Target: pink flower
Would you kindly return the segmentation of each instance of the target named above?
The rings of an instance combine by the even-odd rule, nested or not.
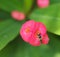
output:
[[[48,35],[46,33],[46,29],[45,25],[40,22],[36,22],[33,20],[29,20],[31,21],[28,21],[22,25],[22,27],[20,31],[20,34],[23,40],[28,43],[32,45],[33,46],[40,46],[42,44],[48,44],[49,40]]]
[[[51,1],[47,0],[37,0],[37,4],[39,8],[45,8],[49,6],[49,2]]]
[[[15,20],[24,20],[25,18],[25,14],[21,12],[17,11],[13,11],[12,10],[11,15]]]

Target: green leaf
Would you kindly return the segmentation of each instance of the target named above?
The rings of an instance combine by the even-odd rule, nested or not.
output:
[[[34,1],[35,0],[24,0],[25,3],[23,4],[25,5],[24,8],[25,10],[23,11],[27,12],[30,11],[31,7],[32,9],[32,5]]]
[[[52,4],[56,3],[60,3],[60,0],[50,0],[51,5]]]
[[[60,57],[60,42],[59,38],[60,40],[59,36],[57,36],[53,34],[49,33],[50,41],[51,42],[47,45],[42,45],[38,47],[34,47],[22,41],[22,39],[17,37],[15,40],[10,43],[9,42],[9,46],[8,44],[1,52],[0,50],[0,57],[58,57],[59,56]]]
[[[5,20],[1,22],[0,23],[0,50],[4,48],[8,43],[14,39],[15,39],[15,38],[19,33],[21,25],[25,22],[24,21],[22,22],[23,21],[19,22],[15,21],[11,19],[7,19],[9,20]]]
[[[0,0],[0,8],[9,12],[14,11],[12,10],[16,10],[21,11],[25,13],[29,12],[32,6],[33,2],[33,0]]]
[[[0,20],[4,20],[3,19],[5,20],[11,18],[10,14],[9,13],[5,11],[0,9]]]
[[[56,33],[54,34],[60,35],[60,4],[52,4],[54,5],[50,5],[48,8],[40,9],[36,9],[31,13],[29,17],[31,17],[29,18],[37,21],[42,22],[46,25],[46,26],[49,32]]]

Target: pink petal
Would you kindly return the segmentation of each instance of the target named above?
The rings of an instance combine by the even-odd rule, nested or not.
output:
[[[30,40],[29,44],[31,44],[33,46],[40,46],[41,44],[39,39],[34,37],[33,33],[31,37],[30,36]]]
[[[33,30],[34,34],[35,33],[38,31],[40,23],[39,22],[35,22],[35,26]]]
[[[49,38],[47,34],[45,34],[42,38],[42,44],[48,44],[49,40]]]
[[[12,10],[11,15],[15,20],[24,20],[25,18],[25,14],[21,12],[17,11],[13,11]]]
[[[44,8],[49,6],[49,2],[51,1],[47,0],[37,0],[37,4],[39,8]]]
[[[46,27],[43,23],[39,22],[39,30],[42,35],[46,34]]]
[[[29,42],[29,40],[32,34],[33,29],[35,26],[35,22],[33,20],[29,20],[31,21],[28,21],[22,25],[22,27],[20,31],[20,35],[21,35],[23,40],[27,42]],[[26,29],[29,29],[31,31],[28,33],[26,33]]]

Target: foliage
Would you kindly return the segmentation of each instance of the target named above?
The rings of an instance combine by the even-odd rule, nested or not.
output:
[[[41,9],[42,8],[38,8],[36,4],[36,0],[0,0],[0,57],[60,57],[60,0],[50,0],[50,4],[49,7]],[[43,45],[39,47],[34,47],[24,42],[23,41],[19,35],[19,31],[23,23],[27,20],[30,19],[37,21],[43,22],[46,26],[48,31],[48,36],[49,34],[50,41],[48,45]],[[27,18],[26,19],[22,21],[18,21],[14,20],[11,16],[11,11],[12,11],[15,10],[21,11],[25,13]]]

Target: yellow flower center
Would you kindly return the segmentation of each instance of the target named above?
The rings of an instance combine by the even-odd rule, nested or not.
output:
[[[30,32],[30,28],[28,28],[30,27],[26,28],[25,32],[28,33]]]

